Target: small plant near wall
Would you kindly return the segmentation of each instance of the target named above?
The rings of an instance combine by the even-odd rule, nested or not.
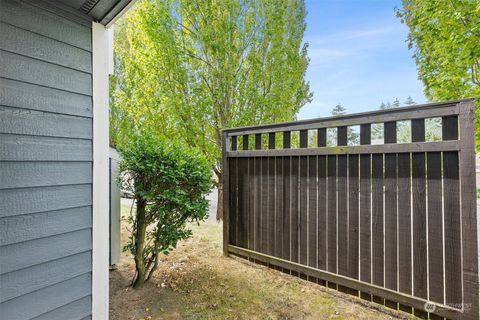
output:
[[[199,222],[204,220],[208,213],[208,201],[206,197],[212,189],[212,175],[211,168],[205,159],[196,152],[166,141],[145,137],[134,138],[128,146],[120,150],[123,159],[120,165],[121,175],[120,183],[123,189],[134,194],[136,212],[132,211],[127,220],[131,226],[129,240],[123,251],[130,251],[134,257],[136,270],[132,284],[135,289],[143,287],[144,283],[149,280],[158,266],[159,258],[162,254],[166,255],[175,248],[179,240],[187,239],[193,234],[187,226],[187,222]]]

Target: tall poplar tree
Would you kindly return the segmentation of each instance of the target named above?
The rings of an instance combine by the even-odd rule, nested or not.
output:
[[[112,93],[115,110],[111,114],[119,117],[114,122],[118,130],[113,133],[113,142],[118,144],[129,143],[129,132],[140,126],[150,133],[183,142],[186,146],[200,149],[209,160],[217,178],[219,192],[217,218],[221,218],[223,213],[223,184],[221,154],[221,130],[228,128],[294,120],[299,109],[313,98],[304,76],[308,66],[307,44],[303,42],[306,12],[303,0],[280,1],[276,0],[179,0],[141,0],[120,23],[116,31],[115,49],[116,61],[115,85]]]

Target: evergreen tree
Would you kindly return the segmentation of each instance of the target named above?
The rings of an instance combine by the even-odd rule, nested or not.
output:
[[[357,145],[359,142],[359,133],[355,131],[352,127],[348,127],[347,130],[347,136],[348,144],[351,145]],[[330,146],[334,146],[338,144],[337,137],[337,131],[335,130],[328,130],[327,133],[327,145]],[[333,108],[331,112],[332,116],[341,116],[346,114],[348,110],[339,103]]]
[[[408,96],[404,103],[404,105],[408,106],[415,105],[416,103],[411,96]]]
[[[346,113],[346,108],[344,107],[339,103],[332,109],[331,114],[334,116],[338,116],[345,115]]]
[[[400,107],[400,102],[398,98],[396,98],[393,103],[392,106],[394,108],[396,108]]]

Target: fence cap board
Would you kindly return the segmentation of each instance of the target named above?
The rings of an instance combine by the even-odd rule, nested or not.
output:
[[[369,123],[382,122],[398,121],[422,118],[440,117],[459,114],[458,108],[462,103],[467,102],[474,101],[473,98],[443,102],[439,102],[381,110],[376,110],[339,116],[335,116],[272,124],[224,129],[228,136],[234,136],[273,132],[290,131],[295,131],[309,129],[316,129],[324,127],[333,127],[349,125],[357,125]]]

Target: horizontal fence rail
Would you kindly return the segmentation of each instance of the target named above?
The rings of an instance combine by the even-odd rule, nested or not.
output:
[[[224,201],[224,254],[234,254],[360,297],[423,317],[458,319],[479,319],[478,240],[475,175],[475,102],[471,99],[327,118],[253,127],[223,130]],[[439,134],[432,134],[436,127]]]

